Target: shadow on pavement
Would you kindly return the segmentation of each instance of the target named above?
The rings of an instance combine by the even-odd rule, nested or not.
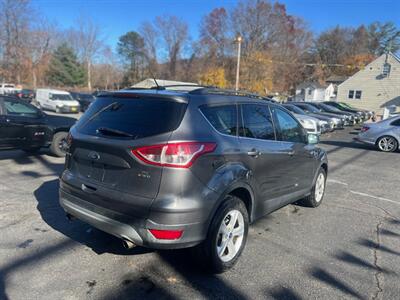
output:
[[[43,183],[38,189],[34,190],[34,195],[37,201],[37,208],[43,220],[51,227],[55,230],[63,234],[67,237],[73,240],[89,247],[98,254],[106,253],[111,253],[119,255],[129,255],[146,253],[150,251],[145,248],[139,247],[129,250],[123,248],[121,240],[113,236],[96,229],[78,220],[68,221],[63,210],[58,201],[59,198],[58,193],[59,181],[57,179]]]
[[[267,296],[277,300],[301,300],[302,298],[293,290],[289,288],[283,287],[278,287],[280,288],[275,288],[270,291],[267,291]]]
[[[363,298],[357,291],[353,289],[345,283],[340,280],[326,271],[320,268],[316,267],[310,271],[310,275],[314,278],[329,285],[334,288],[339,290],[346,294],[354,297],[359,299],[363,299]]]

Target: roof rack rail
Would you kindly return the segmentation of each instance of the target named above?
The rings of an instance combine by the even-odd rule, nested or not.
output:
[[[269,101],[273,102],[277,102],[276,101],[268,97],[263,96],[253,93],[243,91],[239,91],[226,89],[222,89],[214,87],[201,87],[201,88],[190,91],[189,94],[196,95],[205,95],[207,94],[222,95],[237,96],[246,97]]]
[[[209,86],[205,86],[194,84],[174,84],[176,85],[153,86],[149,88],[139,87],[132,87],[128,88],[128,90],[143,89],[164,90],[167,90],[168,88],[181,87],[190,87],[205,88],[209,88]]]

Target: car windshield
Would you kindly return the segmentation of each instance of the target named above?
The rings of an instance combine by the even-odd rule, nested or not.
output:
[[[296,104],[296,106],[300,107],[302,109],[306,112],[313,113],[319,113],[320,111],[315,107],[309,104],[305,104],[306,103],[302,104]]]
[[[286,107],[285,108],[294,113],[301,115],[305,115],[305,111],[300,108],[294,105],[290,104],[286,104],[282,106]]]
[[[69,101],[73,101],[73,99],[71,95],[69,94],[55,94],[52,93],[49,95],[49,99],[52,100],[56,100]]]
[[[332,106],[326,104],[320,103],[319,106],[325,110],[327,111],[334,112],[342,112],[342,111]]]
[[[4,85],[5,88],[14,88],[14,85],[8,85],[10,84],[6,85],[8,84]]]

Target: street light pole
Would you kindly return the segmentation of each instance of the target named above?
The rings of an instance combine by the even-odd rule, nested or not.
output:
[[[239,35],[236,39],[236,40],[238,44],[237,62],[236,76],[236,80],[235,89],[237,92],[239,89],[239,81],[240,65],[241,47],[242,37]]]

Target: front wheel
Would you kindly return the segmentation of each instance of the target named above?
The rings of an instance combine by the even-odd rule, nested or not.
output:
[[[323,199],[325,193],[326,181],[327,176],[326,175],[326,171],[322,168],[320,168],[318,172],[316,180],[314,185],[309,196],[306,197],[299,201],[299,204],[309,207],[318,207],[321,203]]]
[[[390,136],[384,136],[380,138],[379,138],[377,142],[378,149],[384,152],[395,152],[398,148],[398,143],[396,139],[394,137]]]
[[[234,266],[241,254],[245,246],[247,240],[249,221],[248,213],[243,201],[236,197],[229,194],[217,212],[210,226],[207,238],[202,244],[198,246],[201,253],[201,256],[211,272],[216,273],[221,273],[226,271]]]
[[[66,132],[59,132],[55,134],[54,134],[51,146],[50,145],[50,150],[52,154],[58,157],[64,157],[66,154],[66,140],[68,133]]]

